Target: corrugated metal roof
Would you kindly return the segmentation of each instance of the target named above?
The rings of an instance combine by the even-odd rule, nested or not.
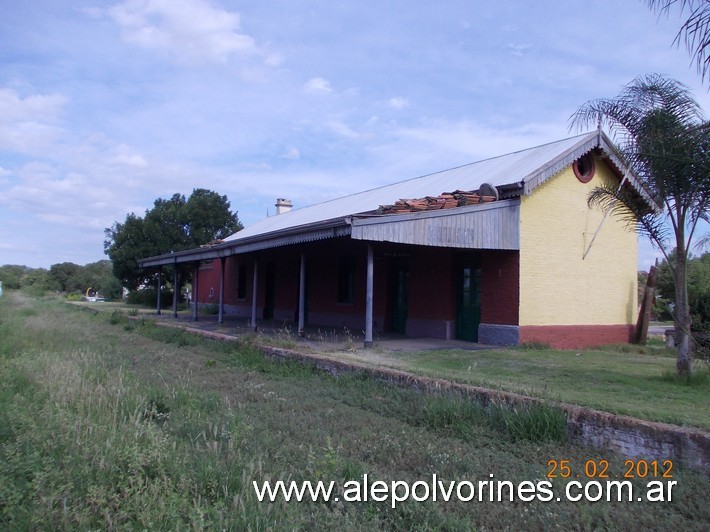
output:
[[[226,238],[225,242],[235,243],[242,239],[256,237],[270,233],[372,211],[382,205],[391,204],[402,198],[419,198],[453,190],[477,190],[485,181],[497,187],[518,185],[524,194],[530,194],[532,190],[559,172],[584,154],[597,147],[609,150],[612,144],[603,133],[595,131],[532,148],[423,176],[391,184],[313,205],[299,208],[261,220]]]
[[[518,250],[520,245],[519,230],[519,220],[520,198],[515,198],[477,205],[446,209],[394,215],[369,216],[362,218],[353,217],[351,235],[353,239],[381,242],[393,242],[417,245],[472,249],[495,249]]]
[[[626,167],[610,139],[602,131],[594,131],[547,144],[443,171],[391,184],[313,205],[300,208],[261,220],[226,238],[224,242],[211,248],[193,250],[141,259],[141,266],[145,267],[186,262],[242,253],[284,245],[350,234],[351,217],[376,211],[379,206],[391,204],[402,198],[422,198],[456,190],[476,190],[484,183],[489,183],[498,188],[502,199],[530,194],[537,187],[592,150],[598,147],[619,173],[626,174],[629,184],[656,209],[661,209]],[[377,223],[396,223],[401,214],[391,214]],[[433,224],[436,231],[455,230]],[[397,229],[405,233],[411,229],[407,224]],[[365,230],[361,227],[359,237],[363,238]],[[515,235],[510,235],[509,241],[514,243]],[[446,210],[440,210],[433,213],[441,213]]]

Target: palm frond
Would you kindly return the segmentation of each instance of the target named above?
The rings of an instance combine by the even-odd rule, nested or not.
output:
[[[658,247],[665,248],[670,235],[668,226],[663,217],[658,215],[631,187],[622,187],[618,189],[613,184],[609,183],[595,187],[590,193],[587,199],[588,207],[596,207],[608,212],[617,219],[625,223],[628,227],[633,228],[649,237]]]
[[[669,14],[671,6],[679,4],[681,16],[688,10],[688,16],[675,37],[673,44],[679,45],[683,41],[687,50],[691,55],[698,71],[704,81],[706,76],[710,71],[710,3],[706,0],[647,0],[649,7],[660,14]]]
[[[654,73],[643,76],[639,76],[626,86],[616,98],[591,100],[578,109],[570,118],[571,127],[588,127],[596,124],[601,117],[601,124],[608,127],[615,141],[621,141],[622,145],[643,126],[643,118],[654,109],[663,110],[669,115],[674,116],[684,127],[691,127],[703,121],[702,109],[692,96],[686,85]],[[622,138],[616,138],[620,134]]]

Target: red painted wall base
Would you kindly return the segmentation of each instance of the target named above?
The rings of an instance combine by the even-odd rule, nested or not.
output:
[[[519,326],[519,339],[520,343],[538,342],[550,345],[555,348],[568,349],[577,349],[610,344],[627,343],[631,341],[634,329],[633,325],[622,324],[618,325],[582,325],[560,326]]]

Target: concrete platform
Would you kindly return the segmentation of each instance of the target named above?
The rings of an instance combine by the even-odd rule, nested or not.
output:
[[[285,323],[275,320],[258,320],[256,329],[249,324],[247,319],[230,316],[225,317],[224,323],[220,324],[216,315],[199,315],[197,321],[185,312],[179,313],[176,319],[172,313],[164,312],[160,315],[154,314],[140,314],[144,318],[149,318],[189,328],[207,331],[237,338],[244,335],[258,334],[278,339],[289,340],[312,350],[323,350],[330,351],[364,349],[364,332],[342,328],[306,326],[303,337],[297,334],[296,326],[291,323]],[[375,332],[373,336],[373,349],[397,352],[459,349],[475,351],[501,348],[499,346],[487,345],[459,340],[450,340],[430,338],[413,338],[398,334]]]

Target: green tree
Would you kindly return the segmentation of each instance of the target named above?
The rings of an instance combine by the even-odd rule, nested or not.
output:
[[[689,303],[693,330],[710,332],[710,253],[705,253],[699,257],[690,258],[687,263],[687,276]],[[669,259],[662,262],[658,267],[657,291],[661,298],[672,300],[675,293],[675,281],[673,273],[673,264],[677,261],[675,252],[670,255]]]
[[[97,262],[88,264],[84,267],[84,273],[88,286],[99,292],[101,295],[110,300],[120,299],[122,296],[122,289],[120,281],[113,275],[113,266],[110,260],[102,260]]]
[[[121,284],[113,274],[113,267],[111,261],[103,260],[83,266],[68,262],[60,263],[52,265],[49,270],[49,280],[51,288],[66,293],[84,293],[90,288],[108,299],[119,299],[122,294]]]
[[[710,1],[706,0],[647,0],[649,7],[659,13],[669,15],[672,6],[679,7],[681,17],[688,15],[675,38],[674,43],[679,44],[684,41],[687,49],[701,74],[703,81],[710,70],[710,56],[709,52],[710,46]]]
[[[49,274],[49,279],[55,289],[64,292],[83,292],[87,287],[87,280],[83,267],[74,263],[68,262],[50,265]]]
[[[0,267],[0,281],[2,281],[4,289],[18,289],[22,286],[21,281],[23,276],[29,271],[29,267],[18,265],[4,265]]]
[[[214,240],[221,240],[243,228],[235,215],[230,212],[230,204],[226,196],[204,189],[195,189],[188,199],[184,209],[187,224],[185,230],[188,236],[188,243],[190,247],[196,247]]]
[[[104,243],[104,251],[111,259],[113,266],[113,275],[120,280],[122,285],[131,290],[135,290],[140,285],[145,282],[145,277],[140,270],[137,263],[139,257],[152,255],[155,249],[159,249],[159,244],[149,240],[144,231],[145,223],[143,219],[130,212],[123,223],[115,222],[111,228],[105,229],[106,239]]]
[[[155,200],[153,208],[146,212],[143,222],[143,232],[147,241],[151,242],[152,248],[168,251],[177,251],[199,246],[199,244],[194,246],[190,244],[189,233],[190,220],[187,215],[187,202],[184,195],[175,194],[169,199],[160,199]]]
[[[710,193],[710,127],[703,117],[702,111],[685,86],[676,81],[656,74],[634,79],[616,98],[590,101],[583,105],[572,117],[572,123],[582,127],[599,124],[608,126],[623,156],[658,203],[660,209],[653,209],[629,187],[604,186],[597,186],[590,195],[588,203],[611,210],[646,234],[667,259],[676,248],[676,261],[670,262],[675,282],[675,305],[676,337],[678,341],[677,372],[682,375],[691,375],[691,320],[687,281],[687,263],[699,223],[709,221]]]
[[[28,268],[20,281],[20,288],[34,295],[43,295],[46,291],[54,289],[54,288],[50,279],[48,270],[43,268],[35,268],[37,269]]]
[[[126,288],[133,290],[148,280],[151,276],[140,270],[137,260],[144,257],[199,247],[216,239],[222,239],[243,227],[238,218],[237,214],[230,211],[231,206],[226,196],[204,189],[195,189],[187,200],[184,195],[175,194],[169,199],[156,199],[152,209],[147,210],[143,219],[132,213],[128,215],[123,223],[116,222],[112,227],[105,230],[106,239],[104,243],[105,252],[112,261],[114,274]]]

